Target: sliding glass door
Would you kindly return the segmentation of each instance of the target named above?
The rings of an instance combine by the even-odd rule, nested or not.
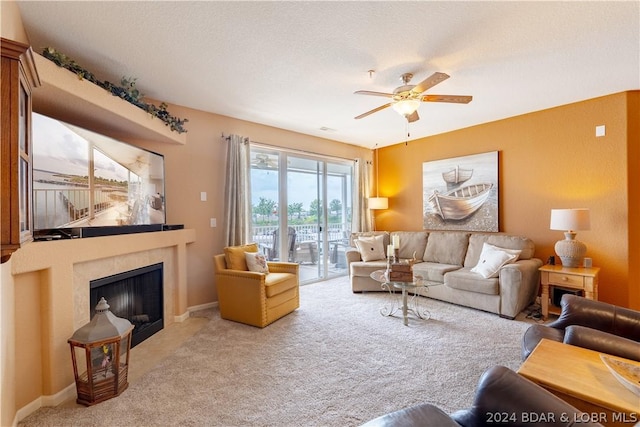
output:
[[[308,283],[347,273],[344,253],[350,231],[353,163],[347,160],[331,159],[313,155],[282,151],[265,147],[251,147],[252,182],[251,186],[253,213],[253,235],[264,253],[272,260],[283,260],[300,263],[301,283]]]

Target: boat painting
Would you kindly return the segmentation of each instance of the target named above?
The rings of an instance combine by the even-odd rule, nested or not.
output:
[[[487,152],[423,162],[422,167],[423,187],[422,191],[423,225],[424,230],[457,230],[487,232],[499,232],[499,222],[498,151]]]
[[[442,175],[443,180],[447,183],[447,187],[452,188],[467,181],[472,177],[473,173],[473,169],[468,169],[460,168],[460,166],[456,166],[456,167],[446,172],[443,172]]]
[[[468,217],[479,209],[485,202],[489,196],[490,192],[493,187],[493,183],[481,183],[464,186],[450,191],[444,194],[440,194],[436,189],[427,200],[435,212],[444,220],[461,220]]]

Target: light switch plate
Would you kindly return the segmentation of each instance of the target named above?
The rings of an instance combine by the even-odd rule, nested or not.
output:
[[[215,228],[217,226],[217,222],[216,218],[210,218],[210,227]]]
[[[605,125],[599,125],[597,126],[596,127],[595,137],[600,137],[605,136],[606,132],[606,130]]]
[[[207,201],[207,193],[205,192],[201,192],[200,195],[200,200],[203,201]]]

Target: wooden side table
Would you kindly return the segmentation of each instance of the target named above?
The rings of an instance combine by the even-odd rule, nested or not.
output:
[[[577,426],[582,421],[596,421],[605,425],[625,425],[630,427],[640,420],[640,409],[638,396],[628,389],[613,376],[602,361],[598,352],[546,339],[542,340],[516,372],[538,384],[583,412],[585,417],[567,419],[568,425],[572,420]],[[615,357],[615,358],[640,368],[640,362]]]
[[[598,283],[599,267],[582,268],[584,267],[571,268],[558,265],[545,265],[540,267],[542,292],[541,297],[541,309],[543,319],[546,319],[549,313],[556,314],[560,314],[561,308],[553,304],[550,300],[552,292],[555,287],[582,290],[585,298],[593,300],[598,300]]]

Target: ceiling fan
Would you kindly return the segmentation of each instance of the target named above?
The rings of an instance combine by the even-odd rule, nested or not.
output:
[[[257,153],[251,162],[251,166],[256,168],[263,169],[277,169],[278,166],[277,159],[272,158],[267,154],[261,153]]]
[[[357,94],[380,96],[389,98],[393,101],[355,117],[355,119],[360,119],[386,108],[391,107],[406,118],[408,122],[413,122],[419,120],[417,109],[421,102],[437,102],[460,103],[467,104],[472,100],[472,96],[452,95],[421,95],[425,91],[450,77],[450,76],[444,73],[436,72],[416,85],[410,85],[409,83],[413,76],[413,73],[405,73],[401,75],[403,85],[398,87],[391,93],[360,90],[354,93]]]

